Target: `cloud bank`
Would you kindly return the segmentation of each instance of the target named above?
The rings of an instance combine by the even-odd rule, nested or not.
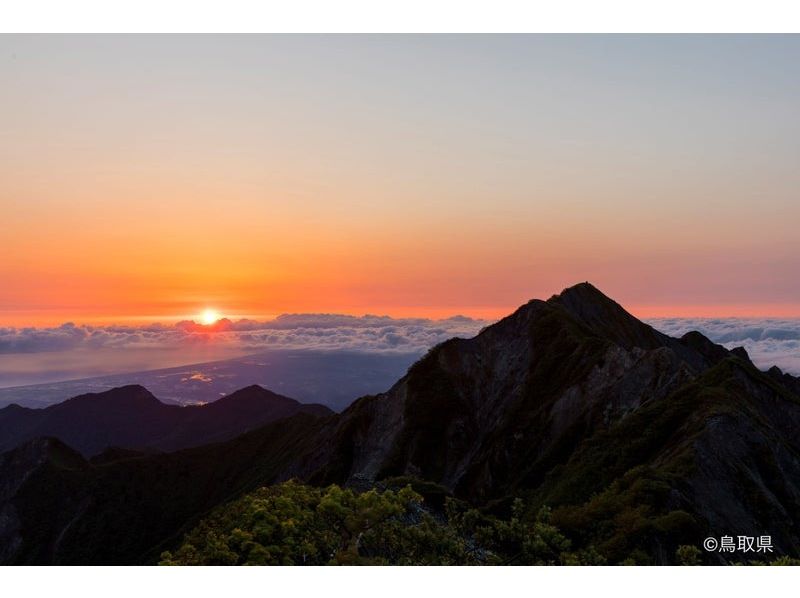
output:
[[[416,318],[395,319],[387,316],[366,315],[361,317],[332,314],[284,314],[273,320],[263,322],[245,319],[236,321],[224,319],[211,326],[204,326],[191,321],[185,321],[172,325],[155,324],[143,326],[97,326],[68,323],[52,328],[0,328],[0,354],[24,354],[76,350],[175,348],[208,345],[254,351],[274,348],[291,349],[413,352],[423,352],[432,346],[453,336],[469,337],[476,335],[488,322],[460,316],[439,320]]]
[[[187,321],[172,325],[156,324],[140,326],[99,326],[68,324],[49,328],[0,328],[0,387],[7,387],[128,372],[136,372],[237,357],[267,351],[319,350],[395,354],[422,354],[434,345],[454,336],[472,337],[490,322],[459,316],[441,320],[414,318],[395,319],[386,316],[366,315],[361,317],[331,314],[287,314],[270,321],[238,320],[222,320],[210,327]],[[671,319],[650,320],[650,324],[672,336],[680,336],[691,330],[698,330],[716,342],[730,348],[743,345],[755,363],[764,370],[775,364],[786,372],[800,376],[800,320],[782,319]]]
[[[678,337],[692,330],[697,330],[712,340],[730,349],[737,346],[743,346],[757,366],[764,370],[776,365],[784,371],[796,375],[800,375],[800,319],[744,319],[740,318],[722,319],[696,318],[691,319],[681,318],[650,319],[649,324],[668,335]]]

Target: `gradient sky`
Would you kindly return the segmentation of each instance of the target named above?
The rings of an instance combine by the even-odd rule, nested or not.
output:
[[[0,326],[177,319],[211,306],[230,316],[265,316],[286,312],[387,313],[393,315],[498,317],[532,297],[544,298],[575,282],[589,280],[640,316],[800,316],[800,167],[800,36],[40,36],[0,35]]]

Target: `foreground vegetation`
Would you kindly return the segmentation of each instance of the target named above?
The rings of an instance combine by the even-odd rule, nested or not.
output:
[[[635,552],[628,558],[612,561],[607,557],[614,555],[600,544],[603,555],[592,545],[581,548],[553,523],[550,509],[543,507],[531,513],[522,499],[514,499],[507,517],[487,514],[449,496],[437,485],[400,477],[363,493],[333,485],[320,489],[293,481],[260,489],[216,510],[188,533],[177,551],[162,553],[160,565],[571,565],[636,564],[640,562]],[[694,545],[680,545],[675,552],[675,564],[699,565],[704,563],[704,554]],[[751,562],[741,564],[798,565],[800,560],[781,557],[769,563]]]
[[[408,485],[398,489],[371,490],[359,493],[333,485],[326,488],[315,488],[291,481],[276,486],[262,488],[218,510],[189,533],[178,551],[162,553],[161,564],[179,565],[418,564],[431,565],[472,564],[604,564],[604,559],[592,550],[572,552],[570,541],[549,521],[550,511],[544,507],[531,522],[523,521],[521,500],[514,505],[511,517],[505,519],[484,515],[450,498],[446,499],[443,513],[437,514],[425,508],[422,496]]]

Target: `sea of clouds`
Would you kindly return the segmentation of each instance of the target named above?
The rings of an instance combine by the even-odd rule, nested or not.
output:
[[[459,316],[438,320],[419,318],[396,318],[372,315],[358,316],[327,314],[286,314],[269,321],[223,319],[212,326],[202,326],[191,321],[168,324],[94,326],[69,323],[49,328],[0,328],[0,387],[6,387],[126,372],[141,371],[230,358],[266,351],[311,350],[421,355],[431,347],[451,337],[472,337],[491,322]],[[648,321],[651,325],[669,335],[678,337],[691,330],[698,330],[714,341],[728,347],[743,346],[756,364],[763,369],[776,365],[786,372],[800,376],[800,319],[708,319],[667,318]]]
[[[229,346],[248,351],[256,351],[273,348],[294,349],[412,352],[423,352],[432,346],[454,336],[472,337],[490,322],[461,316],[438,320],[419,318],[395,318],[372,315],[359,316],[328,314],[286,314],[269,321],[241,320],[233,321],[224,319],[209,328],[187,320],[171,325],[162,324],[94,326],[69,323],[50,328],[25,328],[0,327],[0,354],[19,354],[76,350],[174,348],[201,345]],[[692,330],[698,330],[712,340],[729,348],[743,346],[757,365],[764,367],[776,365],[789,372],[800,373],[800,319],[682,318],[649,319],[650,324],[668,335],[678,337]]]
[[[0,328],[0,388],[78,379],[129,372],[138,372],[240,357],[261,352],[281,352],[303,350],[420,356],[431,347],[451,337],[472,337],[489,322],[459,316],[438,320],[419,318],[393,318],[373,315],[357,316],[329,314],[286,314],[269,321],[223,319],[211,326],[203,326],[189,320],[172,324],[124,325],[82,325],[71,323],[45,328]]]
[[[98,326],[67,323],[57,327],[43,328],[0,328],[0,354],[19,354],[74,350],[177,348],[196,345],[234,346],[238,349],[253,351],[274,348],[328,350],[421,352],[438,343],[454,336],[469,337],[478,333],[488,322],[459,316],[438,320],[419,318],[396,319],[391,317],[370,315],[360,316],[325,314],[286,314],[269,321],[259,321],[244,319],[235,321],[224,319],[211,326],[203,326],[191,321],[184,321],[173,325],[155,324],[140,326]]]
[[[757,319],[735,318],[716,319],[710,318],[664,318],[647,321],[652,326],[670,336],[679,337],[692,330],[697,330],[715,342],[729,348],[740,346],[744,347],[753,362],[763,370],[776,365],[785,372],[800,376],[800,319]]]

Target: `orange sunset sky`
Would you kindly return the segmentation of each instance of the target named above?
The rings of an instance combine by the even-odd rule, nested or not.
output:
[[[0,326],[39,326],[65,322],[168,321],[195,316],[210,306],[231,317],[267,317],[286,312],[336,312],[442,317],[458,313],[483,318],[499,317],[532,297],[547,297],[572,283],[588,280],[641,316],[800,316],[800,213],[798,37],[718,36],[30,36],[0,35]]]

